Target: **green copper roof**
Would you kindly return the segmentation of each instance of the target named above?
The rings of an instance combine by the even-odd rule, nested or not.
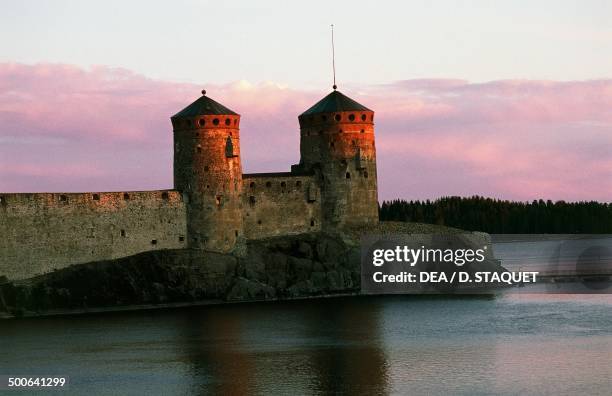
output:
[[[238,115],[238,114],[205,95],[206,91],[202,91],[203,95],[195,101],[175,115],[171,118],[183,117],[187,118],[192,117],[203,115]]]
[[[303,115],[301,116],[315,114],[347,111],[373,111],[360,104],[338,91],[334,90],[310,108],[300,115]]]

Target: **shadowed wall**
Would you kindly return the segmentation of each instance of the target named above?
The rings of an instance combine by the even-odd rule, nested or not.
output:
[[[150,250],[184,248],[187,234],[185,205],[180,194],[175,191],[148,191],[142,192],[5,194],[0,194],[0,274],[12,280],[21,279],[63,268],[78,263],[122,257]]]

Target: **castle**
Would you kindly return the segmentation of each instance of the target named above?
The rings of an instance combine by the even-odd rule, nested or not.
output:
[[[242,173],[240,142],[240,115],[210,98],[202,90],[202,96],[171,118],[174,138],[174,189],[153,191],[66,193],[0,193],[0,274],[12,280],[22,279],[79,263],[117,258],[155,249],[201,249],[224,253],[231,251],[244,240],[317,231],[333,231],[349,226],[378,223],[376,156],[374,133],[374,112],[339,92],[334,85],[334,90],[298,117],[300,128],[300,163],[292,166],[290,172],[268,173]]]

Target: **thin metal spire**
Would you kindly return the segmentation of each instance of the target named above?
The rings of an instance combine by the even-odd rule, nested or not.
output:
[[[333,76],[333,89],[335,90],[337,89],[336,80],[335,60],[335,56],[334,37],[334,26],[335,25],[331,24],[331,31],[332,51],[332,56]]]

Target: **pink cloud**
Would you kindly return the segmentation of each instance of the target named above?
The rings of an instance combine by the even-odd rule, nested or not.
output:
[[[345,93],[376,111],[376,126],[381,198],[435,198],[442,195],[484,195],[509,199],[612,200],[612,80],[574,81],[563,82],[518,80],[478,83],[449,79],[402,80],[388,85],[342,88]],[[210,96],[242,115],[241,134],[244,172],[287,171],[292,163],[299,161],[299,131],[297,116],[328,92],[292,89],[272,83],[191,84],[153,80],[127,70],[100,66],[87,69],[61,64],[28,65],[0,63],[0,191],[74,191],[167,188],[172,186],[172,134],[169,117],[196,99],[201,89],[206,88]]]

